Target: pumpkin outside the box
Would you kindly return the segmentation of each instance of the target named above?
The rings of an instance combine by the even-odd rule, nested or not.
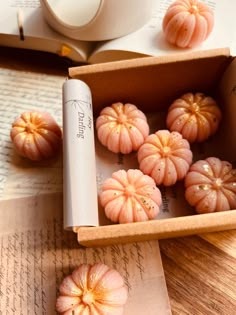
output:
[[[205,3],[201,2],[197,0],[177,0],[169,6],[166,12],[162,23],[162,27],[166,40],[170,43],[178,47],[185,48],[191,48],[197,46],[207,39],[213,29],[214,23],[214,15],[212,9]]]
[[[50,158],[56,155],[61,147],[62,136],[62,132],[60,127],[49,113],[36,111],[31,111],[22,113],[20,117],[16,118],[12,125],[10,136],[14,146],[18,154],[29,159],[37,161]]]
[[[102,263],[97,263],[93,265],[85,264],[79,265],[71,274],[64,278],[59,288],[59,295],[56,302],[56,308],[58,312],[64,315],[80,314],[95,315],[99,314],[114,315],[122,315],[124,310],[124,306],[126,303],[128,296],[128,291],[124,283],[123,277],[121,275],[117,270],[113,269]]]

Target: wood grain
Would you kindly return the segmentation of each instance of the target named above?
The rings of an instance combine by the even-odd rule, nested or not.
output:
[[[232,315],[236,314],[236,230],[216,233],[212,233],[195,236],[164,240],[159,241],[166,279],[173,315],[196,315],[214,315],[212,314]]]
[[[93,227],[81,227],[77,228],[77,238],[79,243],[84,246],[91,247],[110,245],[116,243],[121,243],[145,241],[156,239],[162,239],[180,237],[198,234],[201,233],[231,230],[236,228],[236,210],[232,210],[228,211],[216,212],[198,215],[193,215],[169,218],[162,220],[153,220],[142,222],[108,225]]]

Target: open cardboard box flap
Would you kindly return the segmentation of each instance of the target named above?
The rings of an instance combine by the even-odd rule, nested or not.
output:
[[[223,119],[217,134],[204,143],[193,146],[194,160],[210,156],[216,156],[222,159],[228,160],[235,165],[236,159],[236,143],[234,139],[236,132],[235,118],[236,114],[236,59],[231,56],[228,49],[214,49],[214,50],[185,53],[175,55],[156,57],[148,57],[124,61],[69,68],[69,76],[84,81],[90,88],[92,93],[94,114],[94,119],[104,107],[116,102],[132,103],[146,113],[149,120],[151,131],[155,132],[158,129],[165,129],[165,118],[166,110],[173,100],[188,92],[202,92],[216,98],[223,112]],[[96,227],[79,227],[77,231],[78,241],[81,245],[90,246],[101,246],[116,243],[123,243],[189,235],[199,233],[217,231],[236,228],[236,210],[198,215],[187,204],[184,198],[183,187],[182,183],[178,183],[175,188],[161,188],[163,199],[162,214],[155,220],[144,222],[125,224],[111,224],[104,216],[103,210],[99,208],[100,226]],[[96,141],[96,160],[98,176],[102,181],[116,170],[122,168],[138,168],[135,152],[122,158],[110,152]]]

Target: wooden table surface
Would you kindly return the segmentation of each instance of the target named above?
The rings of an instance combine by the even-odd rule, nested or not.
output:
[[[180,315],[184,314],[195,315],[213,315],[217,314],[232,315],[236,314],[236,230],[221,232],[188,237],[164,240],[159,241],[170,300],[173,315]]]
[[[161,240],[159,241],[170,301],[173,315],[214,315],[218,314],[223,315],[236,315],[236,230],[172,239]],[[31,71],[37,71],[46,73],[67,75],[67,68],[72,65],[66,60],[50,54],[11,49],[0,47],[0,66]]]

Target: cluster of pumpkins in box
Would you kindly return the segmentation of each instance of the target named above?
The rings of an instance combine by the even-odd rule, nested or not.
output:
[[[203,213],[228,210],[236,208],[236,172],[228,161],[222,161],[216,157],[209,157],[204,160],[200,160],[192,164],[193,156],[190,145],[195,142],[203,142],[216,133],[222,118],[221,110],[214,99],[201,93],[186,93],[172,103],[168,109],[166,120],[167,129],[159,130],[149,135],[149,126],[145,114],[133,104],[115,103],[103,109],[96,120],[96,126],[97,136],[102,145],[112,152],[126,154],[136,151],[139,165],[139,169],[120,170],[113,173],[111,177],[104,181],[100,195],[100,201],[105,211],[106,216],[113,222],[125,223],[151,220],[157,217],[162,201],[161,193],[158,185],[171,186],[184,179],[185,191],[185,197],[189,204],[194,207],[198,213]],[[23,155],[34,160],[51,157],[58,151],[61,141],[61,129],[55,121],[49,114],[35,111],[22,114],[12,125],[11,138],[18,152]]]
[[[166,128],[149,135],[149,127],[145,114],[133,104],[115,103],[103,109],[96,121],[96,130],[99,141],[109,150],[116,153],[128,154],[133,151],[137,151],[137,157],[139,164],[139,169],[120,170],[104,181],[100,196],[100,201],[108,218],[114,222],[124,223],[150,220],[157,217],[162,201],[159,185],[170,186],[183,179],[185,188],[185,197],[188,203],[195,208],[198,213],[204,213],[228,210],[236,208],[236,172],[229,161],[223,161],[216,157],[211,157],[192,163],[191,143],[202,142],[216,133],[222,118],[221,110],[214,99],[201,93],[186,93],[175,100],[169,106],[166,118]],[[93,265],[82,264],[64,279],[59,289],[60,295],[57,300],[56,309],[63,314],[93,314],[122,314],[128,295],[121,275],[116,271],[101,263]],[[58,152],[61,146],[62,132],[56,121],[46,112],[33,111],[24,113],[12,123],[11,138],[16,150],[19,154],[32,160],[38,160],[50,158]],[[163,20],[163,31],[168,42],[179,47],[192,47],[198,45],[208,37],[212,30],[214,20],[212,11],[207,5],[196,0],[178,0],[171,4],[167,11]]]
[[[145,114],[132,104],[117,103],[103,109],[96,121],[97,136],[101,143],[113,152],[127,154],[133,151],[137,151],[137,157],[140,169],[120,170],[112,174],[111,178],[105,180],[100,197],[101,202],[107,216],[111,221],[123,223],[142,221],[154,219],[158,214],[162,199],[158,185],[173,186],[177,181],[184,180],[185,192],[185,197],[189,204],[194,207],[198,213],[203,213],[228,210],[236,208],[236,172],[228,161],[222,161],[216,157],[209,157],[204,160],[200,160],[192,164],[193,155],[191,149],[191,144],[195,142],[203,142],[215,134],[219,126],[222,116],[220,108],[214,99],[201,93],[186,93],[176,100],[169,106],[166,118],[167,129],[157,131],[149,135],[149,127]]]

